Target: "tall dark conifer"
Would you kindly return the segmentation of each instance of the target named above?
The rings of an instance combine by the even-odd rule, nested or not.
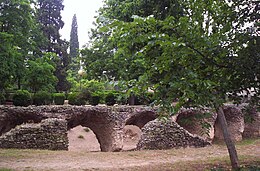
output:
[[[63,20],[62,22],[61,11],[64,9],[63,0],[38,0],[38,20],[41,25],[41,28],[44,34],[48,40],[48,43],[43,47],[42,48],[43,51],[48,52],[54,52],[58,54],[60,54],[60,50],[59,46],[56,45],[59,44],[60,37],[59,30],[63,28],[64,24]]]
[[[61,40],[59,32],[63,27],[64,26],[64,22],[62,21],[61,12],[64,9],[63,0],[38,0],[38,20],[41,25],[41,28],[44,34],[48,41],[45,45],[40,48],[44,52],[51,52],[55,53],[59,56],[59,60],[55,61],[56,65],[56,69],[55,74],[58,79],[58,83],[56,86],[56,90],[59,91],[67,91],[70,87],[68,82],[66,79],[67,74],[66,72],[68,68],[69,63],[67,50],[68,48],[68,42]]]
[[[78,38],[78,27],[76,14],[74,14],[72,21],[70,36],[70,55],[71,59],[72,59],[78,56],[79,43]]]

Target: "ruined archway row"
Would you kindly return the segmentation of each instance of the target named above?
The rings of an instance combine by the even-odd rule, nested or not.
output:
[[[28,107],[12,107],[0,106],[0,148],[8,148],[5,144],[10,144],[14,143],[14,146],[9,145],[9,147],[20,148],[15,145],[17,145],[16,141],[11,142],[7,139],[13,139],[18,136],[24,134],[29,135],[32,129],[39,134],[31,134],[37,137],[43,132],[49,130],[48,126],[63,136],[60,140],[58,135],[57,137],[54,131],[47,134],[43,134],[38,138],[39,142],[31,141],[36,137],[29,136],[25,139],[21,140],[25,143],[30,142],[28,146],[30,148],[34,148],[31,143],[35,142],[35,148],[52,149],[67,149],[66,131],[79,125],[90,128],[96,136],[100,145],[101,151],[120,151],[123,147],[123,128],[127,125],[135,125],[141,128],[147,123],[157,118],[156,110],[149,107],[135,106],[116,106],[112,107],[102,106],[89,107],[83,106],[44,106],[36,107],[32,106]],[[214,139],[223,139],[218,122],[216,114],[212,111],[208,109],[182,109],[172,121],[177,123],[191,133],[202,136],[205,140],[210,142]],[[253,122],[247,123],[244,118],[243,107],[239,106],[230,105],[223,108],[228,121],[229,129],[234,140],[241,140],[242,136],[247,137],[259,137],[259,124],[260,118],[259,114],[256,110],[252,109],[249,116],[253,118]],[[201,119],[209,124],[209,134],[205,134],[203,130],[203,125],[200,119],[202,115],[206,115],[210,114],[209,117]],[[142,147],[140,145],[151,144],[148,136],[144,136],[147,142],[143,143],[139,143],[139,149],[146,149],[146,147]],[[147,135],[150,135],[149,131],[155,131],[146,126],[142,131]],[[58,147],[54,145],[44,146],[40,146],[36,143],[47,143],[43,141],[47,141],[49,145],[57,143]],[[163,129],[154,121],[154,127],[159,127],[157,130]],[[179,129],[180,127],[173,124],[170,128]],[[184,135],[192,136],[182,131],[180,131]],[[55,141],[49,141],[48,142],[49,136]],[[166,136],[166,135],[159,133],[158,136]],[[22,147],[27,147],[24,143]],[[23,123],[29,123],[24,126]],[[18,125],[23,125],[19,127],[15,127]],[[50,135],[54,133],[55,137]],[[157,140],[155,143],[159,143]],[[6,146],[1,145],[1,143]]]
[[[155,110],[149,107],[133,106],[120,106],[116,107],[98,106],[44,106],[35,107],[33,106],[27,107],[12,107],[0,106],[0,136],[14,128],[18,125],[25,123],[30,123],[41,124],[41,121],[52,118],[63,120],[67,121],[67,130],[68,130],[79,125],[90,128],[96,136],[100,145],[101,151],[118,151],[122,150],[123,146],[123,129],[127,123],[128,124],[136,125],[140,127],[144,126],[148,122],[157,118]]]

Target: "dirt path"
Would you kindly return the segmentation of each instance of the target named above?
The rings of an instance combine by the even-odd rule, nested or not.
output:
[[[166,170],[185,170],[190,167],[184,166],[190,164],[197,164],[210,162],[211,163],[219,163],[228,161],[228,156],[226,148],[224,145],[215,145],[207,147],[194,149],[196,148],[177,149],[165,150],[138,151],[118,152],[114,153],[96,152],[72,151],[55,151],[21,150],[0,150],[0,168],[10,168],[16,170],[58,170],[62,171],[81,170],[161,170],[163,167]],[[248,145],[237,145],[237,148],[241,161],[251,161],[260,162],[260,140],[257,140]],[[203,168],[196,168],[196,170],[203,170]]]
[[[41,170],[44,171],[48,170],[59,171],[67,171],[106,170],[141,170],[139,171],[148,170],[146,171],[156,170],[160,171],[167,170],[194,170],[194,166],[198,170],[204,170],[207,164],[216,165],[220,163],[225,164],[229,160],[227,150],[225,145],[215,145],[203,148],[190,148],[182,149],[160,150],[141,151],[109,152],[100,152],[100,148],[97,140],[92,131],[79,126],[73,129],[68,132],[69,142],[69,151],[56,151],[34,150],[16,150],[12,149],[8,150],[0,149],[0,168],[6,168],[13,169],[18,171],[23,170],[30,171],[34,170],[37,171]],[[238,153],[242,162],[257,162],[260,166],[260,139],[256,140],[246,141],[237,145]],[[124,150],[134,149],[140,136],[140,132],[139,128],[130,126],[125,128],[126,136],[124,142]]]

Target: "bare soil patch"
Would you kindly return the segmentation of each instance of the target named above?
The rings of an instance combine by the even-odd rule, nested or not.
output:
[[[41,170],[62,171],[75,171],[102,170],[130,170],[151,171],[156,170],[160,171],[165,170],[205,170],[216,167],[223,167],[225,171],[230,169],[229,164],[229,159],[227,150],[225,144],[217,144],[203,148],[190,148],[182,149],[160,150],[138,151],[110,152],[100,152],[100,148],[97,140],[92,131],[87,131],[82,127],[77,127],[68,132],[70,142],[69,151],[57,151],[35,150],[0,149],[0,170],[3,168],[21,171]],[[237,149],[242,166],[243,165],[251,164],[260,166],[260,139],[255,139],[253,140],[247,140],[237,144]],[[140,135],[140,130],[131,126],[124,129],[127,134],[125,138],[125,151],[135,147]]]

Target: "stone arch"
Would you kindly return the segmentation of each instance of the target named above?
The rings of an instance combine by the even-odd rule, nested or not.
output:
[[[9,110],[11,111],[10,114],[8,110],[0,110],[0,115],[1,113],[0,120],[0,136],[5,133],[16,127],[17,125],[21,125],[25,123],[39,123],[43,120],[48,118],[34,112],[30,112],[26,110],[24,110],[24,108],[19,109],[21,110],[15,110],[15,107],[14,110]],[[11,109],[12,109],[12,107],[8,107]],[[4,109],[6,109],[5,107]]]
[[[106,106],[68,106],[36,106],[22,107],[10,107],[0,106],[0,137],[4,132],[8,132],[12,128],[16,126],[21,124],[20,122],[30,123],[28,122],[38,123],[44,119],[51,118],[62,119],[66,120],[67,124],[67,130],[68,130],[79,125],[90,128],[96,136],[100,145],[101,151],[121,151],[123,146],[123,129],[126,124],[136,125],[140,128],[144,126],[147,122],[156,118],[156,112],[151,108],[140,106],[112,106],[114,107]],[[12,124],[7,124],[10,122]]]
[[[128,147],[124,147],[124,150],[129,150],[136,149],[138,143],[141,137],[142,130],[141,129],[149,122],[156,119],[157,118],[157,114],[153,111],[141,111],[143,112],[138,111],[137,112],[133,112],[131,116],[127,119],[126,119],[123,131],[125,132],[123,132],[124,140],[123,138],[124,144]]]
[[[198,135],[211,142],[213,140],[214,136],[214,124],[216,120],[217,116],[218,115],[214,112],[208,109],[203,109],[189,108],[187,109],[181,109],[176,116],[176,118],[174,121],[180,125],[182,127],[188,131],[192,134],[194,134]]]
[[[156,119],[157,118],[157,114],[155,112],[149,111],[142,111],[144,112],[137,113],[133,115],[128,119],[126,121],[125,125],[133,125],[137,126],[141,129],[145,124],[151,121]]]
[[[67,131],[69,145],[68,143],[68,150],[71,151],[79,151],[92,152],[96,152],[101,151],[100,144],[98,141],[96,134],[93,131],[93,130],[88,127],[85,127],[81,125],[77,125],[79,126],[74,127]]]
[[[231,104],[229,105],[225,105],[223,108],[224,114],[226,118],[228,130],[233,141],[241,141],[242,139],[242,135],[244,131],[245,126],[244,117],[240,107],[236,105]],[[222,132],[221,126],[218,120],[217,119],[214,126],[215,128],[215,134],[214,141],[223,141],[224,139]]]

